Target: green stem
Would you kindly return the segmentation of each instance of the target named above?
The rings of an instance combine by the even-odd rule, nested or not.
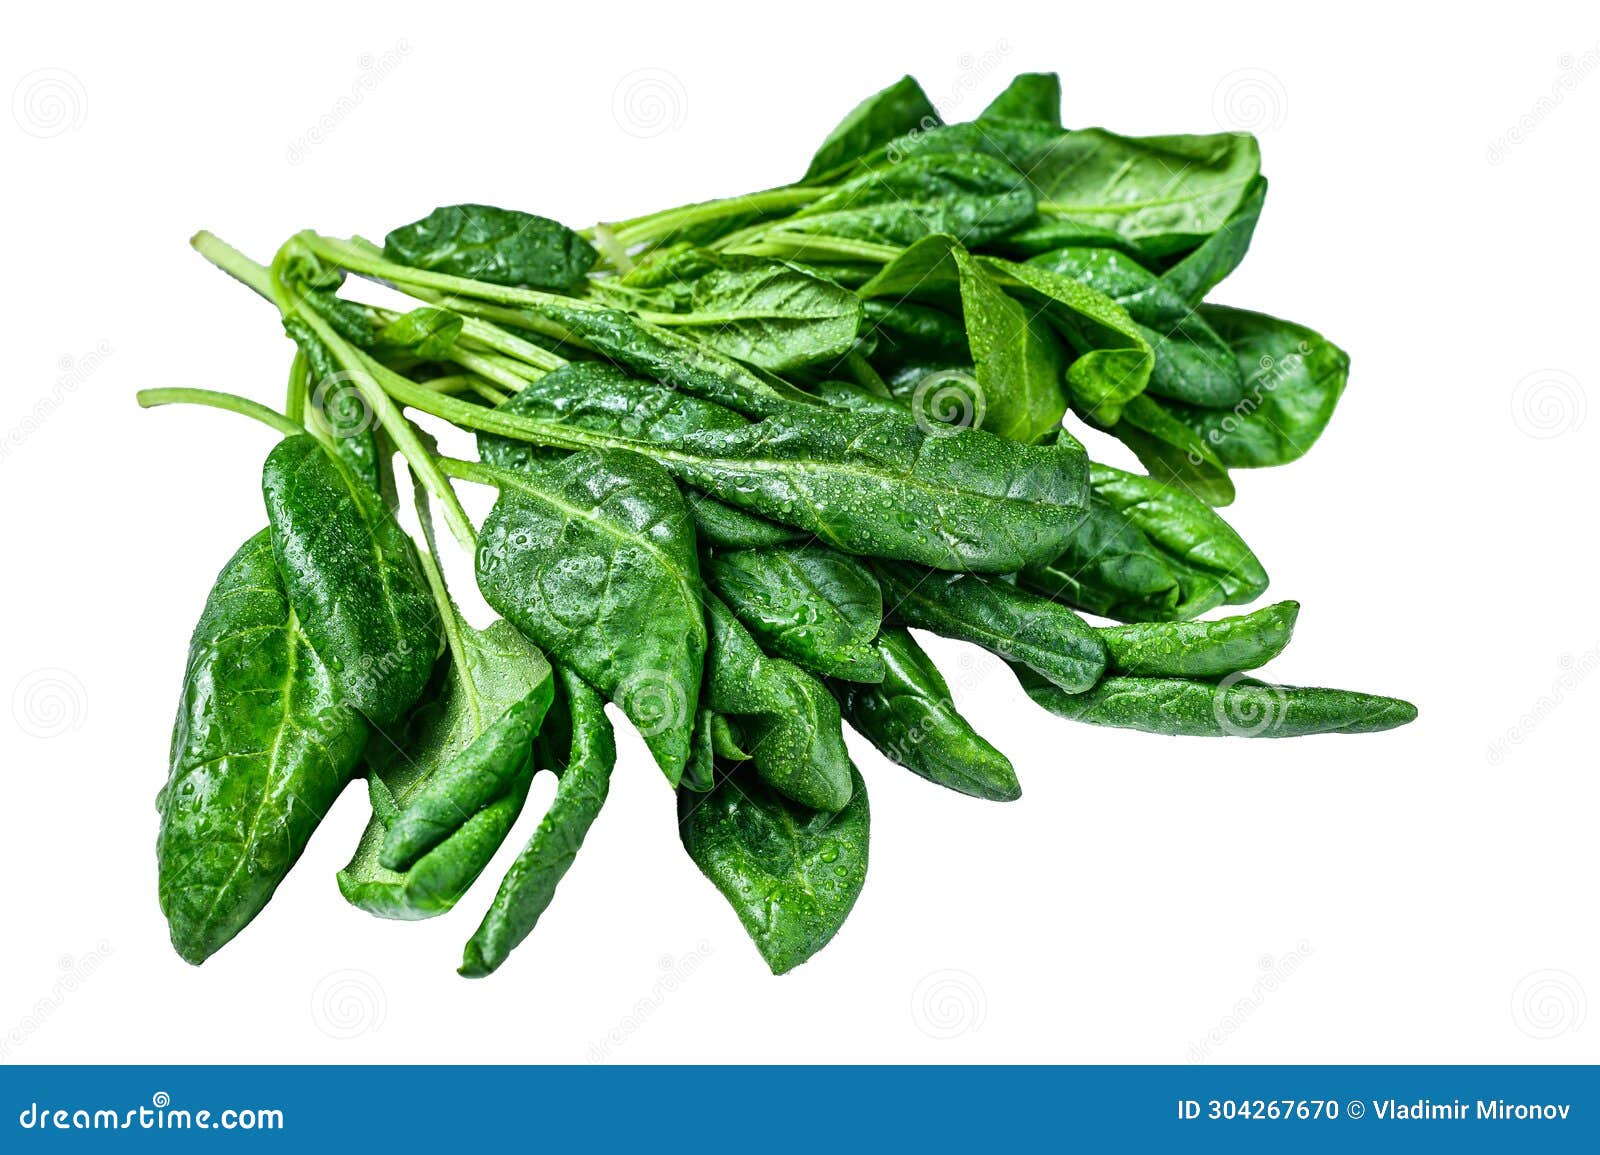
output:
[[[266,299],[273,300],[273,285],[270,270],[249,258],[208,231],[202,229],[191,238],[191,246],[211,263],[229,274]]]
[[[293,422],[303,425],[305,421],[305,414],[308,386],[309,367],[302,353],[297,349],[291,364],[285,407],[285,415]]]
[[[685,228],[731,216],[740,216],[752,213],[770,214],[794,210],[810,203],[825,193],[826,189],[784,186],[750,194],[680,206],[624,221],[595,227],[584,234],[593,237],[601,227],[608,229],[615,241],[626,248],[664,238]]]
[[[195,404],[232,412],[253,418],[287,436],[295,436],[309,431],[282,414],[258,402],[227,392],[188,388],[158,388],[138,391],[136,401],[143,409],[172,404]]]
[[[562,295],[515,287],[496,285],[463,277],[412,268],[371,255],[363,246],[309,232],[299,234],[299,239],[317,256],[351,272],[399,286],[411,286],[517,306],[534,307],[557,305],[567,308],[584,307],[585,302]]]
[[[350,375],[350,381],[361,394],[410,466],[426,487],[442,504],[446,521],[457,541],[470,552],[476,550],[476,533],[452,488],[433,463],[433,457],[422,444],[411,425],[390,399],[385,387],[378,384],[380,376],[404,380],[383,365],[347,343],[311,308],[302,301],[294,305],[296,315],[311,328]]]

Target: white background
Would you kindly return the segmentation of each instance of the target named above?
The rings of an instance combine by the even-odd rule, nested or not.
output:
[[[1600,1061],[1600,927],[1595,904],[1600,603],[1595,595],[1597,175],[1600,31],[1591,6],[1520,4],[1492,21],[1386,5],[1313,14],[1292,6],[1004,4],[830,5],[476,5],[276,3],[268,8],[28,5],[9,13],[0,66],[13,111],[0,119],[6,372],[0,400],[4,639],[0,644],[0,1054],[4,1061],[1427,1061]],[[189,233],[207,226],[261,259],[295,229],[375,236],[440,204],[474,200],[534,210],[576,225],[793,180],[831,125],[864,94],[913,71],[950,119],[974,116],[1014,71],[1060,70],[1068,123],[1142,133],[1257,129],[1272,189],[1252,254],[1215,297],[1309,323],[1351,351],[1352,381],[1327,435],[1304,462],[1240,478],[1232,519],[1304,613],[1278,679],[1392,692],[1419,702],[1421,721],[1395,734],[1257,743],[1171,739],[1070,725],[1035,710],[994,662],[954,644],[937,648],[964,708],[1016,761],[1026,797],[1005,807],[945,793],[859,749],[875,812],[871,878],[851,920],[827,951],[788,977],[771,978],[723,901],[678,848],[670,793],[630,732],[607,808],[535,936],[489,981],[456,978],[459,950],[551,787],[542,784],[506,851],[452,916],[413,926],[381,922],[344,905],[333,882],[366,817],[362,790],[348,791],[264,916],[200,970],[170,952],[155,895],[155,807],[189,631],[220,563],[262,522],[257,469],[273,435],[216,411],[136,409],[143,385],[221,386],[277,403],[290,353],[269,309],[189,252]]]

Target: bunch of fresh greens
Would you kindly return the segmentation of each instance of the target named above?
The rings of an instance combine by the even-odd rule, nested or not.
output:
[[[1292,601],[1209,622],[1198,614],[1260,597],[1267,572],[1213,507],[1232,499],[1229,469],[1282,464],[1302,454],[1323,430],[1345,382],[1346,356],[1309,328],[1202,301],[1243,256],[1266,194],[1253,138],[1232,134],[1134,139],[1061,125],[1055,77],[1022,75],[972,123],[945,124],[909,77],[864,102],[828,137],[797,184],[576,231],[537,215],[471,204],[441,208],[373,243],[300,233],[263,267],[203,232],[195,247],[277,307],[295,350],[282,411],[228,394],[153,389],[141,403],[200,402],[254,416],[283,434],[262,468],[266,527],[249,537],[219,575],[193,636],[161,809],[160,895],[179,954],[200,963],[259,913],[347,782],[365,778],[373,816],[338,884],[349,902],[385,918],[420,919],[450,910],[509,836],[540,769],[559,777],[554,801],[505,878],[465,951],[462,974],[487,975],[532,931],[604,803],[616,752],[607,702],[637,728],[677,796],[684,847],[729,901],[775,973],[802,963],[833,937],[859,894],[867,866],[868,797],[842,737],[846,721],[894,764],[978,799],[1014,800],[1021,792],[1010,761],[966,722],[912,628],[974,643],[1004,658],[1035,702],[1063,718],[1161,733],[1268,737],[1384,730],[1415,717],[1407,702],[1348,691],[1278,686],[1246,677],[1287,645],[1299,607]],[[458,610],[442,575],[433,512],[474,559],[478,588],[502,619],[478,630]],[[1147,476],[1093,463],[1062,422],[1067,413],[1130,447]],[[417,419],[440,419],[477,435],[477,461],[443,456]],[[349,274],[385,283],[417,302],[404,312],[338,294]],[[494,508],[475,526],[457,499],[456,481],[494,489]],[[397,459],[410,475],[418,533],[401,528]]]

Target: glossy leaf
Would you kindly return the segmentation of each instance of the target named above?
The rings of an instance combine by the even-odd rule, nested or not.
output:
[[[396,229],[385,238],[384,251],[386,259],[400,264],[501,285],[562,291],[578,285],[599,257],[595,250],[575,232],[553,220],[527,213],[481,205],[465,204],[437,208],[426,217]]]
[[[1146,394],[1130,399],[1123,407],[1120,421],[1110,432],[1131,449],[1150,475],[1167,485],[1187,492],[1205,503],[1215,506],[1226,506],[1234,500],[1235,488],[1225,466],[1206,439],[1177,416],[1175,403],[1160,401]],[[1199,410],[1205,413],[1220,413],[1215,410]]]
[[[948,233],[968,245],[978,245],[1023,223],[1034,214],[1034,196],[1010,164],[988,155],[938,153],[918,156],[847,179],[806,207],[779,222],[759,227],[758,232],[817,233],[886,245],[908,246],[933,234]],[[723,241],[732,252],[749,242],[742,233]]]
[[[172,737],[170,775],[158,801],[162,824],[157,846],[160,900],[176,951],[188,962],[199,964],[233,938],[267,903],[354,772],[369,732],[365,720],[344,703],[327,669],[303,633],[278,573],[269,532],[265,529],[246,542],[219,574],[191,640],[182,696]]]
[[[966,344],[963,356],[972,363],[976,384],[971,396],[956,405],[958,425],[979,425],[1001,436],[1024,443],[1040,440],[1056,430],[1067,406],[1062,390],[1063,356],[1058,341],[1048,326],[1005,293],[986,267],[950,237],[933,237],[914,247],[860,290],[865,297],[898,297],[902,294],[926,295],[956,285]],[[911,408],[926,420],[943,420],[935,405],[946,387],[932,376],[912,389]],[[930,309],[901,315],[932,332],[938,324]],[[923,341],[919,354],[943,353]]]
[[[404,349],[423,360],[442,360],[448,357],[464,326],[464,318],[459,314],[443,308],[425,306],[410,311],[394,319],[378,332],[376,340],[379,346]]]
[[[706,645],[693,528],[677,488],[659,467],[635,454],[608,451],[576,453],[538,472],[492,470],[501,495],[481,527],[476,578],[486,600],[561,665],[570,668],[621,708],[639,730],[669,780],[676,786],[687,757]]]
[[[1022,793],[1010,761],[976,732],[956,710],[947,685],[933,662],[904,628],[890,627],[884,629],[874,644],[885,666],[885,675],[879,684],[835,683],[845,719],[887,758],[929,780],[972,797],[1000,801],[1016,800]]]
[[[507,621],[497,621],[481,632],[456,620],[449,650],[441,660],[426,697],[397,733],[377,735],[368,748],[369,794],[374,814],[349,864],[337,876],[341,892],[350,903],[382,917],[405,919],[430,917],[450,910],[495,855],[520,811],[531,779],[532,735],[552,697],[551,669],[541,653]],[[406,855],[392,868],[382,860],[385,845],[407,826],[413,831]],[[414,840],[420,818],[431,811],[437,831],[423,840]],[[493,788],[456,789],[475,773]]]
[[[819,362],[835,360],[850,351],[861,323],[861,303],[854,293],[789,263],[755,258],[737,258],[727,267],[712,268],[696,280],[684,312],[670,315],[652,314],[654,322],[691,337],[729,356],[774,372],[786,372]]]
[[[1208,451],[1229,468],[1252,468],[1284,464],[1300,458],[1324,432],[1348,379],[1349,357],[1324,337],[1304,327],[1261,314],[1216,306],[1202,306],[1200,312],[1230,347],[1245,376],[1245,397],[1230,410],[1219,411],[1176,405],[1169,406],[1173,416],[1192,431]]]
[[[1106,651],[1095,630],[1067,607],[1016,587],[1003,580],[972,574],[953,576],[880,561],[876,565],[889,615],[905,624],[976,644],[1008,660],[1024,663],[1071,693],[1093,686],[1105,669]]]
[[[917,81],[906,75],[887,88],[869,97],[854,108],[829,135],[813,157],[803,179],[808,182],[824,178],[848,168],[850,163],[906,133],[940,123],[938,115]]]
[[[712,594],[706,597],[706,617],[711,639],[703,693],[709,709],[733,718],[742,731],[756,773],[780,792],[806,806],[825,811],[838,811],[850,800],[851,768],[843,740],[838,703],[819,681],[789,661],[767,655],[728,607]]]
[[[269,454],[263,472],[263,486],[275,557],[303,631],[327,666],[338,694],[380,727],[396,721],[423,692],[438,651],[440,623],[431,595],[417,565],[411,541],[375,492],[327,454],[309,434],[286,438]]]
[[[1260,169],[1259,149],[1254,138],[1246,134],[1224,133],[1202,136],[1123,137],[1098,129],[1084,129],[1064,134],[1035,158],[1027,175],[1037,194],[1041,214],[1116,232],[1156,259],[1184,251],[1223,227],[1245,198]]]
[[[1240,264],[1250,245],[1267,193],[1267,180],[1259,176],[1250,186],[1244,198],[1225,223],[1188,254],[1162,274],[1162,279],[1168,289],[1192,307],[1198,306],[1207,294]]]
[[[1127,310],[1152,350],[1153,364],[1147,389],[1150,393],[1199,406],[1216,407],[1234,405],[1244,395],[1243,375],[1230,349],[1183,297],[1167,286],[1163,278],[1149,271],[1126,255],[1107,248],[1064,248],[1029,262],[1100,291]]]
[[[883,677],[883,662],[872,646],[883,617],[883,600],[876,578],[862,561],[821,546],[782,546],[766,549],[738,550],[714,553],[705,567],[706,580],[768,652],[787,659],[817,675],[874,683]]]
[[[1143,623],[1104,628],[1099,631],[1108,653],[1108,670],[1117,674],[1145,677],[1212,678],[1258,668],[1277,656],[1289,643],[1299,609],[1298,602],[1281,602],[1247,614],[1213,621]]]
[[[562,693],[550,723],[540,736],[538,762],[560,776],[555,797],[536,830],[510,868],[480,926],[466,946],[460,973],[471,978],[491,974],[531,932],[553,899],[557,885],[566,874],[607,797],[616,754],[613,731],[604,711],[604,700],[570,671],[557,671]]]
[[[1032,121],[1050,124],[1058,131],[1062,131],[1061,119],[1062,93],[1059,76],[1055,73],[1020,73],[1009,84],[977,117],[978,122],[1003,121]]]
[[[776,793],[746,769],[734,771],[709,795],[679,792],[679,830],[687,854],[727,899],[773,973],[782,974],[808,960],[834,937],[860,894],[867,870],[870,815],[864,782],[852,766],[853,788],[848,806],[836,813],[812,811]]]
[[[1277,738],[1332,733],[1366,733],[1392,729],[1415,719],[1417,708],[1405,701],[1353,691],[1272,685],[1246,678],[1228,678],[1218,682],[1173,678],[1107,677],[1089,693],[1070,695],[1032,675],[1019,671],[1031,699],[1061,717],[1093,724],[1180,736]]]

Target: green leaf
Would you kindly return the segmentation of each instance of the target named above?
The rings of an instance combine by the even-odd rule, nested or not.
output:
[[[890,264],[860,291],[866,298],[936,293],[945,298],[952,283],[957,287],[967,346],[965,353],[974,366],[976,387],[959,407],[962,425],[979,425],[1005,438],[1030,443],[1050,435],[1058,426],[1067,406],[1062,390],[1063,355],[1050,329],[1004,292],[986,268],[952,238],[940,236],[927,239]],[[947,399],[948,376],[941,374],[912,389],[912,409],[924,422],[942,420],[937,403]],[[931,331],[938,323],[927,310],[903,315]]]
[[[1142,532],[1165,557],[1185,590],[1179,605],[1202,600],[1199,587],[1208,582],[1218,587],[1222,596],[1214,604],[1245,604],[1258,598],[1268,587],[1268,574],[1237,532],[1205,503],[1184,492],[1148,477],[1097,464],[1092,466],[1093,491]]]
[[[979,430],[924,426],[893,405],[875,411],[846,412],[817,403],[787,407],[759,422],[719,428],[707,421],[699,428],[662,417],[659,403],[671,390],[619,376],[602,381],[598,371],[581,375],[597,383],[594,403],[569,404],[554,398],[552,378],[567,377],[563,390],[581,382],[575,366],[567,366],[523,390],[514,398],[521,409],[560,419],[562,427],[631,438],[629,447],[656,457],[679,481],[764,519],[796,527],[847,553],[895,557],[943,568],[1007,572],[1060,553],[1082,513],[1087,494],[1086,459],[1080,449],[1066,454],[1046,446],[1024,446]],[[515,437],[517,413],[445,406],[469,426]],[[938,509],[939,518],[920,517],[913,511]],[[675,413],[705,413],[691,406]],[[628,422],[636,404],[640,420]],[[504,415],[504,428],[489,418]]]
[[[563,692],[555,714],[561,725],[548,725],[540,737],[540,761],[560,776],[555,798],[535,831],[504,878],[480,926],[466,946],[460,974],[477,978],[492,973],[531,932],[552,900],[557,886],[568,870],[605,801],[616,756],[614,736],[601,697],[569,671],[558,671]]]
[[[1115,424],[1127,402],[1144,391],[1153,369],[1154,355],[1141,330],[1120,306],[1100,292],[1038,266],[983,257],[983,264],[1009,288],[1013,288],[1024,304],[1042,312],[1080,354],[1068,366],[1064,383],[1074,406],[1101,425]]]
[[[1048,123],[1058,131],[1063,131],[1061,123],[1062,92],[1059,76],[1055,73],[1020,73],[979,115],[977,121],[1031,121]]]
[[[1224,226],[1246,197],[1260,170],[1259,148],[1254,138],[1246,134],[1225,133],[1202,136],[1121,137],[1098,128],[1067,132],[1034,159],[1027,176],[1035,190],[1042,216],[1064,218],[1095,228],[1113,231],[1155,259],[1183,252]]]
[[[246,542],[221,571],[193,633],[181,700],[172,737],[170,774],[158,800],[162,822],[157,847],[160,898],[176,951],[196,965],[226,944],[264,907],[355,770],[369,731],[364,719],[347,705],[301,629],[278,573],[269,532],[264,529]]]
[[[1192,307],[1197,306],[1209,292],[1240,264],[1250,245],[1267,194],[1267,179],[1259,176],[1250,186],[1243,200],[1220,228],[1162,275],[1166,287]]]
[[[861,320],[861,302],[853,292],[789,263],[755,258],[726,258],[729,267],[714,268],[696,279],[686,312],[668,315],[652,314],[654,322],[694,338],[727,355],[776,373],[842,357],[854,345]]]
[[[425,306],[410,311],[398,317],[379,331],[376,338],[378,346],[407,350],[421,360],[443,360],[448,357],[464,326],[464,317],[444,308]]]
[[[1172,566],[1159,547],[1110,502],[1096,493],[1092,495],[1088,513],[1062,555],[1052,561],[1022,570],[1020,582],[1037,592],[1095,614],[1124,621],[1163,620],[1188,616],[1179,605],[1194,602],[1193,591],[1185,591],[1180,584],[1183,570]],[[1221,588],[1208,581],[1203,586],[1220,600]],[[1203,602],[1194,612],[1202,612],[1212,606]]]
[[[1258,668],[1282,652],[1290,640],[1299,609],[1297,603],[1288,600],[1244,615],[1210,621],[1144,623],[1104,628],[1098,632],[1109,653],[1108,670],[1117,674],[1145,677],[1211,678]]]
[[[729,550],[766,548],[805,540],[808,535],[803,531],[761,518],[697,492],[685,492],[685,499],[695,523],[697,536],[701,543],[712,548]]]
[[[437,654],[440,623],[433,599],[418,568],[410,539],[375,492],[322,450],[312,436],[300,435],[284,439],[269,454],[263,472],[263,487],[275,558],[303,631],[326,666],[338,694],[380,727],[396,721],[423,692]]]
[[[885,245],[907,246],[933,234],[950,234],[973,247],[1021,225],[1034,214],[1033,195],[1009,163],[984,154],[923,154],[846,180],[809,205],[781,221],[760,227],[753,233],[822,234]],[[742,233],[723,241],[732,252],[749,242]]]
[[[1261,314],[1216,306],[1202,306],[1200,312],[1231,348],[1247,381],[1243,399],[1231,409],[1221,411],[1171,405],[1173,416],[1193,432],[1208,451],[1230,468],[1252,468],[1284,464],[1299,458],[1316,442],[1331,418],[1348,378],[1349,358],[1341,349],[1310,329]]]
[[[838,703],[821,683],[791,662],[768,656],[728,607],[713,595],[706,595],[706,613],[710,642],[704,692],[708,708],[734,718],[746,738],[755,772],[776,789],[804,805],[823,811],[839,811],[851,798],[851,768],[843,740]]]
[[[835,684],[844,717],[888,759],[931,781],[970,796],[1006,802],[1020,797],[1021,789],[1009,760],[976,732],[956,710],[949,689],[933,662],[904,628],[886,627],[874,644],[885,666],[885,675],[879,684],[868,685],[840,682]]]
[[[875,565],[891,617],[905,624],[976,644],[1008,660],[1024,663],[1071,693],[1093,687],[1106,667],[1106,650],[1095,630],[1067,607],[999,580],[972,574],[952,576],[881,561]]]
[[[552,699],[551,669],[539,650],[508,622],[498,620],[480,632],[456,617],[450,651],[441,659],[428,693],[396,735],[378,735],[368,747],[369,793],[374,813],[351,860],[337,878],[342,895],[354,905],[385,918],[418,919],[447,912],[476,879],[502,843],[520,811],[531,780],[532,732]],[[384,864],[381,854],[397,828],[411,826],[430,808],[442,820],[424,849],[407,855],[397,870]],[[500,783],[495,789],[455,792],[453,785],[475,770]]]
[[[1170,486],[1184,490],[1210,505],[1224,506],[1234,501],[1235,489],[1225,467],[1205,438],[1177,416],[1174,403],[1162,402],[1147,395],[1130,398],[1123,408],[1120,422],[1110,431],[1133,451],[1152,476]]]
[[[676,785],[686,762],[706,644],[693,527],[676,486],[657,465],[632,453],[606,451],[576,453],[537,472],[486,470],[501,495],[483,524],[477,556],[477,581],[486,600],[561,665],[569,667],[621,708],[639,730],[670,782]]]
[[[870,815],[864,782],[852,767],[853,791],[848,805],[836,814],[809,810],[774,792],[748,771],[734,771],[709,795],[679,792],[679,832],[689,856],[732,905],[740,921],[774,974],[783,974],[811,958],[835,936],[861,892],[867,868]]]
[[[705,567],[705,578],[767,651],[792,661],[814,674],[872,683],[883,678],[883,662],[871,645],[883,620],[883,600],[877,581],[863,562],[825,547],[801,545],[714,553]]]
[[[1097,289],[1126,309],[1152,350],[1154,359],[1147,389],[1151,393],[1202,407],[1232,406],[1244,396],[1244,378],[1229,347],[1194,311],[1189,303],[1166,285],[1164,279],[1150,272],[1126,255],[1110,248],[1065,248],[1033,259],[1028,263]]]
[[[1228,678],[1218,682],[1171,678],[1107,677],[1089,693],[1070,695],[1025,671],[1019,671],[1031,699],[1061,717],[1093,724],[1180,736],[1277,738],[1330,733],[1369,733],[1402,726],[1416,718],[1416,707],[1401,700],[1353,691],[1271,685],[1247,678]]]
[[[941,123],[938,114],[915,79],[905,76],[887,88],[869,97],[854,108],[827,137],[814,156],[802,180],[809,182],[826,178],[848,167],[850,163],[904,134]]]
[[[409,266],[501,285],[562,291],[580,284],[599,256],[579,234],[553,220],[523,212],[471,204],[439,207],[422,219],[391,231],[384,240],[385,259]]]

